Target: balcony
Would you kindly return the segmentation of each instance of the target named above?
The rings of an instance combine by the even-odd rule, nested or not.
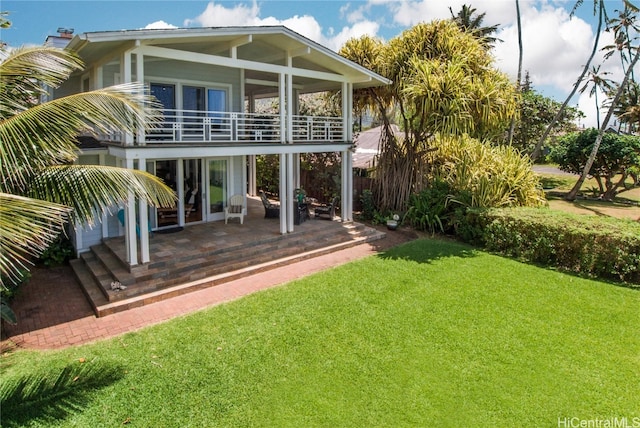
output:
[[[291,137],[282,139],[281,135],[287,131],[287,123],[281,123],[280,115],[273,114],[228,112],[181,110],[164,110],[163,120],[152,124],[152,129],[145,134],[145,142],[150,143],[252,143],[278,143],[283,140],[287,142],[340,142],[345,141],[343,121],[340,117],[304,116],[296,115],[291,117]],[[116,142],[121,140],[120,136],[112,135],[108,140]]]

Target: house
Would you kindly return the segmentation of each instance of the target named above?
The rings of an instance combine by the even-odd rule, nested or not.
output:
[[[299,186],[301,153],[339,152],[342,160],[341,179],[342,221],[349,221],[352,216],[352,96],[355,89],[389,84],[388,80],[340,56],[334,52],[282,26],[248,27],[201,28],[91,32],[73,36],[65,47],[78,53],[85,63],[85,70],[72,76],[64,85],[53,92],[54,97],[130,82],[142,81],[163,106],[164,119],[148,132],[140,130],[137,134],[99,135],[99,144],[81,145],[80,163],[118,166],[147,171],[161,178],[174,189],[178,197],[177,210],[158,209],[139,203],[131,196],[125,207],[114,207],[112,215],[104,215],[99,225],[76,227],[72,238],[78,252],[85,251],[105,238],[124,235],[127,249],[127,262],[132,266],[149,262],[149,231],[224,220],[224,209],[231,195],[256,195],[256,155],[278,154],[280,168],[279,195],[281,207],[279,229],[281,234],[292,232],[294,227],[294,190]],[[300,95],[334,90],[342,94],[341,117],[314,117],[297,115]],[[256,102],[264,98],[275,98],[279,107],[278,114],[255,113]]]

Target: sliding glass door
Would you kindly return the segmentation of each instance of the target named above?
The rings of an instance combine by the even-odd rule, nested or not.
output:
[[[225,159],[212,159],[208,161],[208,175],[207,179],[208,185],[208,219],[211,221],[224,219],[224,208],[226,205],[228,197],[227,193],[228,179],[228,161]]]

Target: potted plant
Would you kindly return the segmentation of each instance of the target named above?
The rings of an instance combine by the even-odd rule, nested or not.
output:
[[[398,226],[399,219],[400,219],[399,215],[395,214],[394,214],[391,219],[388,219],[386,223],[389,230],[396,230]]]

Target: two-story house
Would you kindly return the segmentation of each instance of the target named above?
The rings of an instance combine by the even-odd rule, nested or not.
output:
[[[74,36],[65,47],[79,54],[87,67],[53,92],[53,97],[130,82],[144,82],[148,89],[163,105],[164,119],[150,131],[136,134],[101,135],[98,144],[84,146],[79,161],[90,164],[113,165],[147,171],[161,178],[177,192],[178,208],[172,211],[151,208],[130,198],[120,215],[104,216],[98,227],[76,227],[73,238],[77,251],[81,252],[109,237],[125,235],[128,263],[132,266],[149,261],[149,230],[224,220],[223,211],[230,195],[256,195],[256,155],[270,154],[279,155],[280,234],[294,231],[293,192],[299,185],[299,166],[301,153],[336,152],[341,154],[341,218],[346,221],[352,218],[352,102],[354,89],[389,84],[388,80],[340,56],[336,53],[282,26],[113,31],[84,33]],[[302,116],[298,114],[300,95],[334,90],[341,94],[341,117]],[[277,100],[278,114],[256,113],[256,102],[267,97]]]

